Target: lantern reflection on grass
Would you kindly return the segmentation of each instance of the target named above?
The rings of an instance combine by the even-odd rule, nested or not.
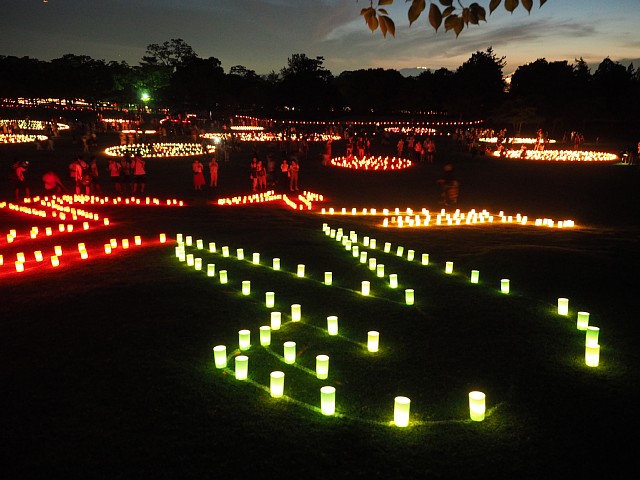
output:
[[[333,336],[338,334],[339,329],[338,324],[338,316],[334,315],[329,315],[331,316],[327,316],[327,328],[328,334]]]
[[[587,366],[591,367],[595,367],[599,366],[599,362],[600,346],[598,343],[587,343],[585,347],[585,362]]]
[[[283,354],[285,363],[290,364],[294,364],[296,359],[296,343],[293,341],[288,341],[283,343]]]
[[[260,344],[263,346],[269,346],[271,342],[271,327],[269,326],[261,326],[259,330],[260,334]]]
[[[214,356],[214,361],[216,368],[221,369],[227,367],[227,360],[226,345],[218,345],[213,348]]]
[[[248,357],[244,355],[238,355],[235,359],[235,378],[238,380],[246,380],[248,376]]]
[[[445,273],[448,274],[452,274],[453,272],[453,262],[451,261],[447,261],[445,267]]]
[[[328,378],[329,366],[329,356],[322,354],[316,356],[316,377],[319,379],[324,379]]]
[[[250,340],[250,330],[246,329],[243,329],[238,332],[239,336],[239,349],[243,351],[249,349],[251,345]]]
[[[277,311],[274,311],[270,313],[270,321],[271,329],[274,330],[279,330],[281,326],[281,312]]]
[[[367,347],[369,352],[377,352],[379,348],[379,332],[377,331],[369,331],[368,334]]]
[[[335,388],[331,386],[325,386],[320,388],[321,394],[321,411],[323,415],[329,416],[334,415],[335,411]]]
[[[586,331],[589,325],[589,319],[590,315],[589,312],[581,311],[577,313],[577,329],[582,331]]]
[[[394,400],[394,424],[399,427],[405,427],[409,424],[410,408],[410,399],[404,396],[396,396]]]
[[[486,403],[486,396],[483,392],[477,391],[472,391],[468,393],[469,402],[469,406],[470,416],[471,420],[476,421],[482,421],[485,419]]]
[[[557,308],[558,314],[563,315],[568,315],[568,308],[569,302],[568,298],[564,298],[560,297],[562,298],[558,298],[558,306]]]
[[[279,398],[283,396],[284,392],[284,382],[285,376],[284,372],[280,371],[274,371],[270,373],[270,392],[271,396],[275,398]]]
[[[295,322],[299,322],[301,319],[301,305],[299,304],[292,304],[291,307],[291,313],[292,321]]]

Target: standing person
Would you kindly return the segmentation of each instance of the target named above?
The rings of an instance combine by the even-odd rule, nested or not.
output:
[[[23,191],[24,193],[24,197],[30,197],[30,188],[27,176],[27,172],[29,163],[28,161],[22,161],[14,163],[15,175],[15,189],[16,201],[20,201],[20,192]]]
[[[298,185],[299,167],[298,163],[296,159],[291,159],[289,170],[289,187],[290,191],[298,191]]]
[[[81,195],[83,188],[86,195],[90,195],[91,187],[91,176],[89,166],[84,160],[83,156],[78,156],[73,163],[74,169],[75,170],[72,176],[75,180],[75,191],[77,195]]]
[[[256,170],[257,176],[257,182],[258,190],[266,190],[267,186],[267,172],[261,161],[258,161]]]
[[[286,187],[288,186],[289,182],[289,165],[286,159],[283,159],[280,166],[280,187],[281,191],[286,191]]]
[[[431,137],[429,137],[426,142],[425,148],[426,152],[426,161],[429,163],[433,163],[434,161],[436,149],[436,145],[434,141]]]
[[[97,163],[97,157],[93,154],[90,159],[91,186],[92,194],[101,194],[102,192],[100,183],[99,178],[99,169]]]
[[[397,150],[397,156],[400,157],[402,156],[404,149],[404,139],[402,138],[401,137],[398,141],[396,146]]]
[[[205,180],[203,172],[204,166],[197,157],[192,163],[193,179],[193,183],[195,191],[201,191],[203,186],[205,185]]]
[[[210,187],[217,187],[218,179],[218,170],[219,166],[215,155],[213,155],[210,160],[209,164],[210,182]]]
[[[250,167],[250,177],[249,177],[251,181],[252,191],[257,191],[258,183],[258,174],[257,170],[258,168],[258,164],[257,157],[253,156],[251,160]]]
[[[123,156],[121,160],[120,179],[121,188],[122,192],[126,194],[130,191],[131,169],[131,161],[132,159],[130,153],[126,152]]]
[[[140,152],[137,152],[133,158],[132,164],[133,182],[133,186],[132,184],[134,194],[139,191],[140,195],[145,193],[146,181],[146,163],[142,156]]]
[[[110,178],[116,192],[117,194],[122,192],[120,180],[121,172],[121,166],[120,162],[113,158],[109,158],[108,163],[107,170],[109,174]]]
[[[43,184],[46,195],[58,195],[64,191],[65,187],[57,173],[51,170],[44,173],[42,177]]]

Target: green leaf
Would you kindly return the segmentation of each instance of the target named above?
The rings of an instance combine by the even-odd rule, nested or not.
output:
[[[453,2],[453,0],[439,0],[440,4],[446,7],[447,6],[451,6]]]
[[[531,10],[533,6],[533,0],[522,0],[522,4],[525,9],[530,13]]]
[[[386,16],[380,16],[379,19],[379,25],[384,37],[386,38],[387,31],[390,34],[395,37],[395,25],[393,21],[390,17]]]
[[[426,4],[425,0],[413,0],[411,6],[408,11],[408,18],[411,26],[414,21],[418,19],[418,18],[422,12],[426,8]]]
[[[490,14],[499,6],[502,0],[491,0],[490,3],[489,7],[490,11]]]
[[[505,9],[511,13],[517,8],[519,4],[519,0],[505,0]]]
[[[379,0],[378,2],[378,6],[389,5],[393,4],[394,0]]]
[[[431,2],[429,13],[429,22],[436,32],[441,25],[442,23],[442,15],[438,6]]]

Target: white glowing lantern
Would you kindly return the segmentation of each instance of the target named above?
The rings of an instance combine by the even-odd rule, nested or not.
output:
[[[453,272],[453,262],[451,261],[447,261],[445,267],[445,273],[448,274],[452,274]]]
[[[271,327],[269,326],[261,326],[259,330],[260,338],[260,344],[263,346],[269,346],[271,342]]]
[[[270,375],[270,392],[271,396],[275,398],[279,398],[283,396],[284,392],[284,382],[285,376],[284,372],[280,371],[273,371]]]
[[[415,257],[415,251],[410,249],[407,253],[407,260],[409,261],[413,261]]]
[[[68,224],[67,227],[67,232],[69,233],[73,231],[73,224]]]
[[[394,400],[394,424],[399,427],[405,427],[409,424],[410,410],[410,399],[404,396],[397,396]]]
[[[577,313],[577,329],[582,331],[586,331],[589,325],[589,319],[590,315],[589,312],[581,311]]]
[[[238,248],[237,251],[237,259],[239,260],[243,260],[244,258],[244,249],[242,248]]]
[[[209,245],[209,250],[211,253],[215,253],[216,251],[216,246],[215,242],[210,242]]]
[[[24,252],[19,252],[16,254],[16,258],[19,262],[23,263],[27,260],[26,259]]]
[[[141,241],[141,236],[134,236],[134,241],[135,245],[140,246],[142,242]]]
[[[280,270],[281,266],[281,263],[280,258],[276,258],[278,257],[274,258],[273,259],[272,268],[275,270]]]
[[[166,243],[166,234],[164,233],[160,233],[159,238],[160,243]]]
[[[122,248],[124,249],[128,249],[129,247],[129,240],[127,239],[122,239]]]
[[[53,267],[58,267],[59,265],[59,260],[58,256],[54,255],[55,256],[51,256],[51,263]]]
[[[301,319],[301,305],[299,304],[292,304],[291,307],[291,313],[292,321],[295,322],[299,322]]]
[[[271,329],[274,330],[279,330],[281,326],[281,312],[277,311],[274,311],[270,313],[270,321]]]
[[[284,353],[284,359],[285,363],[290,364],[294,364],[296,359],[296,343],[293,341],[288,341],[283,343]]]
[[[46,226],[45,231],[46,236],[51,236],[52,234],[52,229],[51,227],[47,227]]]
[[[385,253],[389,253],[391,249],[391,243],[389,242],[385,242],[384,247],[384,251]]]
[[[249,280],[246,280],[242,281],[242,294],[245,295],[250,295],[251,289],[251,283]]]
[[[198,249],[202,249],[204,248],[204,244],[202,239],[197,239],[196,242],[196,248]]]
[[[595,344],[599,343],[599,331],[600,331],[599,327],[593,326],[588,326],[586,330],[585,339],[585,343],[587,344],[591,344],[589,343]]]
[[[585,362],[587,366],[592,367],[596,367],[599,365],[600,345],[597,343],[587,343],[585,347]]]
[[[320,388],[321,394],[321,411],[323,415],[331,416],[335,414],[335,388],[331,386],[325,386]]]
[[[379,348],[379,332],[377,331],[370,331],[368,332],[368,336],[367,347],[369,352],[377,352]]]
[[[391,288],[395,288],[394,289],[398,287],[398,278],[397,274],[394,273],[389,275],[389,284]]]
[[[24,262],[19,261],[15,261],[15,268],[16,272],[24,272]]]
[[[38,262],[42,262],[43,260],[43,255],[41,251],[35,251],[34,254],[35,260]]]
[[[210,264],[207,264],[207,276],[210,277],[214,277],[215,275],[215,264]]]
[[[118,239],[113,238],[111,240],[110,238],[110,243],[112,247],[113,248],[117,248],[118,243],[117,240]]]
[[[244,351],[249,349],[251,345],[250,340],[250,330],[246,329],[243,329],[238,332],[239,338],[239,346],[240,350]]]
[[[327,316],[327,328],[328,334],[333,336],[338,334],[338,316],[334,315],[329,315],[331,316]]]
[[[267,308],[273,308],[275,304],[275,292],[271,291],[269,291],[265,293],[265,304]]]
[[[200,258],[194,258],[194,266],[195,270],[200,271],[202,270],[202,259]]]
[[[370,282],[368,281],[362,281],[361,290],[362,295],[364,296],[368,296],[370,293]]]
[[[229,247],[228,246],[224,246],[223,245],[222,250],[223,257],[229,257],[230,253]]]
[[[370,238],[368,236],[364,236],[363,239],[363,245],[366,247],[370,246],[369,245]]]
[[[80,253],[80,255],[81,259],[86,260],[88,257],[88,252],[86,250],[82,250]]]
[[[366,263],[367,261],[367,253],[366,251],[362,251],[361,253],[360,251],[360,257],[359,259],[360,263]]]
[[[186,262],[188,266],[194,266],[195,262],[195,259],[193,254],[187,254],[186,257]]]
[[[219,369],[225,368],[227,365],[227,360],[226,345],[218,345],[213,348],[214,355],[214,359],[215,367]]]
[[[412,289],[405,289],[405,301],[407,305],[414,305],[414,290]]]
[[[354,258],[358,258],[359,256],[359,248],[357,245],[353,245],[351,251],[352,251],[352,255]]]
[[[381,278],[384,277],[385,273],[384,272],[385,268],[384,264],[377,264],[376,267],[376,275]]]
[[[258,252],[254,252],[252,255],[252,260],[253,264],[257,265],[260,264],[260,253]]]
[[[369,258],[368,262],[368,266],[370,270],[376,270],[376,266],[377,262],[376,258]]]
[[[248,374],[248,357],[244,355],[238,355],[235,359],[235,378],[238,380],[247,380]]]
[[[568,310],[569,302],[568,298],[558,298],[558,306],[557,311],[558,309],[558,314],[563,315],[568,315]]]
[[[58,245],[56,246],[54,246],[54,252],[56,256],[61,256],[62,254],[62,247]]]
[[[469,406],[470,416],[471,420],[476,421],[482,421],[485,419],[486,403],[486,396],[483,392],[477,391],[472,391],[468,393],[469,402]]]
[[[186,246],[192,246],[192,240],[193,242],[192,236],[186,236],[185,238],[185,242]]]
[[[332,283],[332,272],[327,271],[325,272],[324,273],[324,281],[325,285],[331,285]]]
[[[225,270],[220,270],[219,275],[221,285],[222,284],[227,284],[228,282],[228,278],[227,271]]]
[[[176,240],[178,243],[182,243],[183,241],[183,235],[182,233],[178,233],[176,236]]]
[[[479,282],[479,271],[477,270],[472,270],[471,272],[470,281],[471,283],[476,284]]]
[[[316,356],[316,375],[318,379],[324,379],[328,378],[329,366],[329,356],[322,354]]]
[[[108,255],[112,253],[112,248],[110,244],[108,243],[106,244],[104,244],[104,253]]]
[[[370,248],[372,249],[376,249],[376,239],[371,239],[369,245]]]
[[[400,257],[402,257],[404,254],[404,247],[402,246],[398,246],[396,251],[396,255]]]
[[[501,293],[506,294],[508,294],[510,290],[510,280],[508,279],[501,279]]]
[[[83,228],[84,230],[88,230],[89,228],[89,223],[85,221],[84,223],[83,221]]]
[[[303,264],[298,264],[297,267],[297,276],[300,277],[304,277],[305,275],[305,265]]]

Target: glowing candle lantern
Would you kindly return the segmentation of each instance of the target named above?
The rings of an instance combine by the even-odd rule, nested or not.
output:
[[[215,264],[210,264],[207,264],[207,276],[210,277],[214,277],[215,275]]]
[[[407,305],[414,305],[414,290],[412,289],[405,289],[405,301]]]
[[[389,253],[391,249],[391,243],[389,242],[385,242],[384,247],[384,251],[385,253]]]
[[[298,264],[297,267],[297,276],[300,277],[304,277],[305,275],[305,265],[303,264]]]
[[[4,258],[2,254],[0,254],[0,265],[3,265],[4,263]]]
[[[141,237],[139,236],[134,236],[134,241],[135,245],[140,246],[141,244]]]
[[[9,235],[7,235],[15,238],[17,235],[17,230],[15,229],[10,229]]]
[[[250,295],[251,287],[250,281],[249,280],[246,280],[242,281],[242,294],[245,295]]]
[[[329,315],[331,316],[327,316],[327,326],[328,334],[333,336],[338,334],[338,316],[334,315]]]
[[[597,367],[599,364],[600,345],[597,343],[587,343],[585,347],[585,362],[587,366],[592,367]]]
[[[370,282],[368,281],[362,281],[361,290],[362,295],[364,296],[368,296],[370,293]]]
[[[8,234],[6,238],[7,238],[7,243],[12,243],[14,239],[14,237],[12,235]]]
[[[104,250],[105,254],[111,254],[112,252],[112,248],[110,244],[108,243],[106,244],[104,244]]]
[[[370,331],[368,332],[368,336],[367,347],[369,352],[377,352],[379,348],[379,332],[377,331]]]
[[[202,259],[200,258],[194,258],[194,266],[195,270],[199,271],[202,270]]]
[[[228,278],[227,271],[225,270],[220,270],[219,275],[221,285],[222,284],[227,284],[228,282]]]
[[[117,239],[113,238],[114,239],[110,239],[110,243],[112,247],[113,248],[117,248],[118,242],[117,244]]]
[[[59,232],[64,232],[65,230],[65,225],[63,224],[59,224],[58,229],[59,227]]]
[[[409,261],[413,261],[415,257],[415,251],[413,250],[408,250],[407,255],[407,260]]]
[[[471,273],[470,282],[476,284],[479,282],[479,271],[477,270],[472,270]]]
[[[370,238],[368,236],[364,236],[363,239],[363,245],[366,247],[370,246],[369,245]]]
[[[510,290],[510,280],[508,279],[501,279],[501,292],[504,294],[508,294]]]
[[[24,272],[24,262],[19,261],[15,261],[15,268],[16,272]]]
[[[299,304],[292,304],[291,307],[291,313],[292,321],[295,322],[299,322],[301,319],[301,305]]]
[[[325,272],[324,273],[324,281],[325,285],[331,285],[332,283],[332,272],[327,271]]]
[[[371,239],[369,245],[370,248],[372,249],[376,249],[376,239]]]
[[[278,257],[274,258],[273,257],[272,268],[275,270],[280,270],[281,266],[281,263],[280,258],[276,258]]]
[[[281,312],[277,311],[274,311],[270,313],[270,321],[271,329],[274,330],[279,330],[281,326]]]
[[[129,247],[129,240],[127,239],[122,239],[122,248],[124,249],[128,249]]]
[[[203,240],[201,239],[197,239],[196,242],[196,248],[199,249],[203,249],[204,247]]]
[[[103,224],[106,226],[107,226],[111,223],[110,222],[109,218],[104,218],[103,220]]]
[[[366,251],[362,251],[361,253],[360,251],[360,259],[359,257],[360,263],[366,263],[367,261],[367,253]]]
[[[17,261],[23,263],[26,261],[25,254],[22,252],[18,252],[16,255]]]
[[[269,346],[271,342],[271,327],[269,326],[261,326],[259,330],[260,336],[260,344],[263,346]]]
[[[166,234],[164,233],[160,233],[159,238],[160,243],[166,243]]]
[[[271,291],[269,291],[265,293],[265,303],[267,308],[273,308],[275,304],[275,292]]]
[[[355,244],[352,248],[352,256],[355,258],[359,257],[359,247],[356,245]]]
[[[396,251],[396,255],[400,257],[402,257],[404,254],[404,247],[402,246],[398,246]]]
[[[192,246],[192,242],[193,242],[192,236],[186,236],[185,238],[185,242],[186,246]]]
[[[238,355],[235,359],[235,378],[238,380],[246,380],[248,376],[248,357],[244,355]]]
[[[59,265],[59,260],[58,256],[55,255],[51,257],[51,263],[53,267],[58,267]]]
[[[394,400],[394,424],[399,427],[405,427],[409,424],[410,408],[410,399],[406,397],[402,396],[397,396]]]
[[[89,223],[85,221],[84,223],[83,221],[83,228],[84,230],[88,230],[89,228]]]
[[[376,270],[376,266],[377,262],[376,258],[369,258],[368,262],[368,266],[370,270]]]
[[[569,302],[568,298],[558,298],[558,314],[563,315],[568,315],[568,308]]]
[[[229,257],[229,248],[228,246],[224,246],[223,245],[222,250],[223,257]]]
[[[329,364],[329,356],[322,354],[316,356],[316,375],[318,379],[324,379],[328,378]]]
[[[35,251],[34,254],[35,260],[38,262],[42,262],[43,260],[43,255],[41,251]]]
[[[586,330],[585,341],[586,344],[591,344],[589,343],[595,344],[599,343],[599,331],[600,331],[599,327],[593,326],[588,326]]]
[[[376,267],[376,275],[381,278],[384,277],[385,273],[384,272],[385,268],[384,264],[377,264]]]
[[[485,419],[486,403],[486,396],[483,392],[477,391],[472,391],[468,393],[469,402],[469,406],[470,416],[471,420],[476,421],[482,421]]]
[[[244,351],[249,349],[251,345],[250,342],[250,330],[246,329],[243,329],[238,332],[239,334],[239,346],[240,350]]]
[[[590,314],[587,312],[582,311],[577,313],[577,329],[582,331],[586,331],[588,327]]]
[[[255,251],[252,255],[252,263],[256,265],[260,264],[260,253],[256,252]]]
[[[239,260],[243,260],[244,258],[244,249],[242,248],[238,248],[236,254],[237,252],[237,259]]]
[[[296,343],[292,341],[284,342],[284,359],[285,363],[290,364],[294,364],[296,359]]]
[[[81,252],[81,251],[86,249],[86,247],[85,243],[81,243],[83,242],[79,243],[78,244],[78,251]]]
[[[46,227],[45,232],[45,233],[47,236],[51,236],[52,234],[52,228],[50,227]]]
[[[216,368],[221,369],[227,367],[227,359],[226,346],[222,345],[218,345],[213,348],[214,356],[214,360]]]
[[[275,398],[279,398],[283,396],[284,392],[284,380],[285,376],[284,372],[280,371],[274,371],[270,373],[270,392],[271,396]]]
[[[176,241],[179,243],[183,242],[183,235],[182,233],[178,233],[176,236]]]
[[[389,283],[390,287],[395,289],[396,288],[398,287],[398,279],[397,274],[394,273],[389,275]]]
[[[187,253],[186,258],[187,265],[191,267],[194,266],[195,262],[194,255],[192,254],[188,254]]]
[[[325,386],[320,388],[321,394],[321,411],[323,415],[330,416],[335,414],[335,388],[331,386]]]
[[[453,262],[451,261],[447,261],[445,267],[445,273],[448,274],[452,274],[453,272]]]

